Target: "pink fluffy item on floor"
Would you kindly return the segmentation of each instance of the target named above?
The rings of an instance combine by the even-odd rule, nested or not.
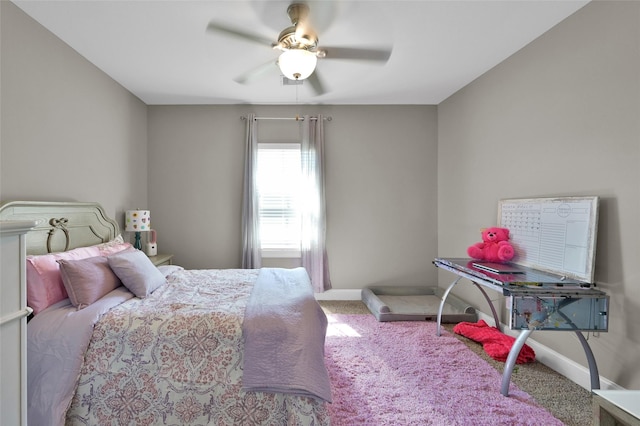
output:
[[[472,258],[492,262],[507,262],[513,259],[515,252],[513,246],[508,242],[509,238],[509,232],[508,228],[491,227],[482,230],[482,242],[475,243],[467,249],[467,254]]]
[[[462,335],[482,344],[486,353],[494,359],[498,361],[505,362],[512,347],[515,341],[513,337],[506,335],[495,327],[490,326],[483,320],[479,320],[477,323],[463,322],[457,324],[452,330],[457,334]],[[516,362],[518,364],[530,363],[535,361],[535,353],[533,349],[525,344],[518,355]]]

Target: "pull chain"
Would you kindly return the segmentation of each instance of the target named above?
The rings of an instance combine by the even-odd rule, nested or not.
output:
[[[296,110],[299,107],[298,102],[298,90],[299,84],[296,84],[295,88],[296,96],[295,94],[296,100],[295,98],[296,104]],[[296,121],[299,121],[299,115],[297,112],[296,117]]]

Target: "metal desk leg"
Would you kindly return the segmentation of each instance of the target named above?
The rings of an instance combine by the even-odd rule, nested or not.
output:
[[[496,328],[501,329],[501,324],[493,303],[482,286],[475,282],[472,282],[481,292],[484,296],[489,305],[490,308],[492,312]]]
[[[444,293],[441,300],[437,316],[437,333],[436,331],[437,336],[441,336],[441,320],[442,314],[446,299],[448,295],[451,290],[458,282],[462,277],[459,277],[451,283]]]
[[[510,351],[505,364],[505,368],[503,374],[501,390],[501,395],[508,396],[509,392],[509,388],[510,380],[517,358],[528,337],[534,331],[530,329],[526,329],[521,331]]]
[[[589,368],[590,374],[591,389],[600,389],[600,385],[599,374],[595,358],[589,345],[587,341],[582,332],[578,330],[574,330],[582,346],[586,356]],[[558,312],[567,322],[569,324],[576,328],[570,318],[562,312],[558,311]]]
[[[579,331],[575,331],[576,334],[581,343],[586,355],[590,371],[590,375],[591,389],[600,389],[600,385],[599,374],[596,362],[593,354],[588,343],[583,334]]]

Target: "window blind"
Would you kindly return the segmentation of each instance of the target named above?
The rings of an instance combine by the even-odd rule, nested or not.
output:
[[[297,143],[276,144],[272,143],[259,143],[258,148],[257,183],[258,195],[261,248],[265,257],[296,257],[300,256],[301,234],[301,186],[302,182],[301,167],[301,146]]]

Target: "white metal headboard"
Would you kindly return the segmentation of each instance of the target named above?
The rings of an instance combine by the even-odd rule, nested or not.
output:
[[[64,251],[79,247],[89,246],[109,241],[115,238],[119,233],[119,228],[116,221],[108,217],[100,204],[91,202],[51,202],[29,201],[14,201],[0,203],[0,221],[32,220],[37,222],[36,227],[26,235],[27,254],[43,254]]]

